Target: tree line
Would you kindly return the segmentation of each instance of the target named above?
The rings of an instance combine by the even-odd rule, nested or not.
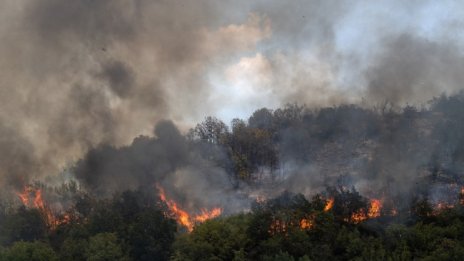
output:
[[[51,229],[47,224],[46,219],[38,209],[20,207],[13,210],[2,207],[0,219],[0,260],[281,260],[408,260],[412,259],[435,260],[459,260],[464,253],[464,208],[461,204],[436,212],[427,200],[416,200],[410,203],[410,208],[393,215],[384,215],[357,223],[349,219],[356,212],[367,207],[367,199],[361,196],[354,188],[348,189],[331,187],[321,194],[317,194],[308,199],[302,195],[286,192],[276,198],[260,202],[255,202],[249,212],[212,219],[196,225],[191,233],[177,224],[162,203],[153,199],[153,195],[140,191],[128,191],[117,194],[112,199],[100,200],[81,193],[76,195],[74,208],[68,210],[69,218]],[[335,199],[332,208],[326,209],[329,196]]]
[[[245,182],[252,186],[259,183],[267,174],[272,181],[284,162],[290,161],[299,166],[313,162],[336,161],[333,151],[327,151],[327,144],[339,144],[335,152],[350,155],[357,144],[374,143],[367,160],[361,161],[355,167],[367,181],[379,179],[380,183],[401,185],[405,177],[416,177],[413,197],[393,198],[399,213],[393,215],[384,215],[361,222],[353,222],[352,217],[358,210],[367,208],[368,200],[353,188],[346,189],[350,175],[340,176],[337,172],[337,183],[327,187],[326,191],[311,198],[288,192],[276,198],[255,203],[249,212],[221,217],[198,224],[190,234],[179,225],[154,192],[144,189],[116,192],[112,197],[103,199],[89,192],[80,191],[74,186],[64,187],[61,192],[72,204],[56,217],[61,221],[51,226],[42,210],[23,206],[0,205],[0,260],[352,260],[458,260],[464,255],[464,212],[460,203],[436,213],[426,184],[440,183],[461,185],[464,165],[464,92],[451,96],[439,96],[422,108],[408,106],[397,108],[386,102],[373,108],[354,105],[343,105],[317,109],[291,104],[276,110],[258,109],[247,120],[235,119],[229,125],[213,117],[208,117],[192,129],[186,136],[189,145],[201,152],[203,157],[226,171],[233,183]],[[335,198],[333,207],[329,210],[324,209],[330,196]],[[425,170],[426,178],[418,174],[420,169]]]

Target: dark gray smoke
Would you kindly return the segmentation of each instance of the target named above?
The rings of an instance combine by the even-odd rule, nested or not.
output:
[[[129,147],[116,148],[106,145],[89,151],[83,159],[78,162],[75,172],[77,178],[94,191],[99,194],[111,195],[111,192],[126,189],[135,189],[149,182],[148,186],[153,186],[168,175],[187,165],[189,158],[186,142],[177,129],[171,122],[160,122],[157,126],[155,132],[157,138],[152,138],[141,136],[135,139]]]
[[[100,76],[104,79],[107,80],[108,84],[111,89],[117,96],[121,98],[125,98],[131,94],[131,91],[135,83],[135,78],[132,71],[129,67],[123,63],[119,61],[113,61],[115,62],[110,62],[104,66]]]
[[[161,186],[172,198],[190,210],[198,210],[205,207],[210,208],[227,206],[227,211],[237,211],[246,208],[246,199],[238,194],[224,169],[206,158],[207,152],[201,147],[194,146],[185,139],[171,121],[161,121],[156,125],[154,133],[156,138],[141,136],[135,139],[130,146],[118,148],[106,145],[89,151],[82,160],[78,161],[74,170],[76,178],[93,194],[105,197],[112,196],[115,191],[133,190],[140,189],[155,191],[157,185]],[[224,153],[219,149],[215,153],[217,157]]]
[[[400,105],[411,104],[418,104],[423,103],[432,97],[436,96],[443,92],[454,93],[463,88],[462,84],[464,77],[462,73],[464,70],[464,62],[462,50],[456,45],[450,42],[435,42],[420,37],[404,34],[395,38],[387,40],[384,49],[379,56],[376,63],[371,66],[365,73],[368,83],[367,98],[378,102],[389,101]]]
[[[39,163],[34,156],[34,148],[25,137],[23,137],[12,129],[0,123],[0,145],[2,149],[0,151],[0,164],[2,167],[2,173],[6,173],[1,178],[4,183],[9,184],[18,189],[22,188],[22,185],[32,176],[35,171],[38,171]]]
[[[247,23],[246,16],[243,27],[224,27],[218,13],[218,5],[208,1],[199,1],[195,3],[174,3],[166,1],[63,1],[47,0],[39,2],[19,1],[7,1],[2,4],[2,22],[0,34],[2,40],[1,55],[1,116],[15,135],[20,137],[32,148],[25,151],[23,165],[33,161],[37,165],[20,167],[17,171],[7,166],[1,169],[2,177],[16,175],[25,179],[59,172],[64,165],[79,158],[89,149],[101,143],[119,145],[128,144],[136,135],[149,134],[153,123],[162,118],[171,118],[185,124],[212,108],[202,101],[210,93],[205,78],[209,64],[219,56],[228,56],[238,51],[250,49],[260,37],[260,17]],[[8,146],[2,146],[2,153],[9,154]],[[32,169],[26,175],[20,168]],[[15,136],[10,136],[6,140],[16,140]]]
[[[298,102],[312,108],[365,101],[375,105],[387,101],[401,105],[407,103],[420,104],[444,92],[452,93],[461,88],[462,76],[462,41],[459,34],[462,17],[456,11],[461,4],[448,3],[440,6],[433,1],[394,2],[300,0],[289,3],[278,1],[222,1],[202,0],[185,2],[137,0],[131,1],[46,0],[42,1],[5,0],[0,9],[0,123],[1,185],[19,185],[47,175],[56,175],[67,165],[81,159],[76,170],[80,181],[96,192],[106,194],[121,187],[134,188],[144,184],[144,180],[178,184],[184,191],[205,190],[214,180],[227,190],[223,166],[217,166],[195,149],[189,148],[175,127],[163,122],[153,134],[152,125],[162,119],[170,119],[183,131],[210,114],[230,120],[235,117],[245,117],[259,107],[277,108],[287,103]],[[282,154],[295,144],[300,144],[298,137],[307,138],[307,133],[287,131]],[[294,165],[292,158],[285,167],[301,166],[300,173],[324,171],[316,164]],[[289,187],[298,186],[305,191],[306,177],[297,175],[286,181]],[[323,178],[310,181],[319,187],[323,182]]]

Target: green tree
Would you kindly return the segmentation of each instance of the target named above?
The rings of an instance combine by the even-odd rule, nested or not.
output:
[[[56,254],[51,247],[44,243],[38,241],[30,242],[18,241],[8,248],[4,250],[2,254],[0,254],[0,260],[11,261],[54,261],[59,259]]]
[[[85,239],[77,239],[67,238],[63,243],[60,250],[60,260],[75,261],[85,261],[86,259],[86,250],[88,247],[88,241]]]
[[[171,247],[175,239],[175,233],[177,229],[177,226],[174,220],[165,217],[165,216],[160,210],[153,208],[149,208],[137,214],[128,226],[128,231],[127,238],[125,238],[130,249],[130,254],[133,259],[142,261],[147,260],[169,260],[171,253]]]
[[[182,236],[175,242],[175,260],[244,260],[246,256],[245,250],[249,243],[249,239],[246,234],[249,220],[248,215],[240,215],[231,217],[209,220],[204,223],[197,226],[191,234]]]
[[[193,130],[193,136],[209,143],[218,144],[216,143],[221,143],[223,139],[228,132],[228,129],[226,124],[220,120],[214,117],[209,116],[205,118],[203,122],[198,124]]]
[[[231,157],[235,167],[235,171],[240,179],[250,180],[252,173],[260,173],[260,168],[265,167],[271,170],[275,169],[277,165],[277,152],[273,140],[272,134],[269,130],[248,127],[243,120],[234,119],[232,123],[232,133],[228,136],[227,143]]]
[[[45,238],[47,231],[47,226],[42,214],[39,209],[27,209],[21,206],[17,211],[13,213],[6,216],[4,222],[0,226],[0,238],[2,243],[7,245],[19,240],[26,241],[32,241],[41,239]]]
[[[117,234],[111,233],[99,233],[89,239],[89,246],[85,252],[85,256],[88,261],[102,261],[129,260],[127,256],[125,255],[116,235]]]

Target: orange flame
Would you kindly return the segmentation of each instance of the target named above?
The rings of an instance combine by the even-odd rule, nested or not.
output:
[[[324,206],[324,211],[326,211],[326,212],[333,208],[334,202],[334,198],[330,198],[326,203],[325,208]]]
[[[177,206],[176,202],[167,199],[165,194],[164,189],[157,185],[157,189],[159,190],[159,194],[160,198],[163,202],[165,202],[169,209],[174,215],[179,223],[186,227],[190,232],[193,228],[193,223],[191,222],[189,214]]]
[[[271,235],[274,235],[280,233],[286,233],[287,231],[287,226],[286,222],[282,221],[278,219],[277,219],[272,222],[268,231]]]
[[[214,208],[210,211],[206,210],[207,209],[202,209],[200,214],[192,216],[187,212],[179,207],[177,203],[173,200],[167,199],[164,189],[158,184],[156,184],[156,188],[158,189],[160,198],[167,206],[171,212],[175,217],[178,223],[186,227],[190,233],[193,229],[195,223],[201,223],[206,221],[206,220],[214,218],[220,216],[222,212],[222,208]]]
[[[39,189],[38,188],[35,192],[35,197],[33,201],[35,207],[40,209],[44,209],[45,207],[45,205],[43,201],[42,195],[42,191]]]
[[[362,222],[370,218],[375,218],[380,217],[381,213],[381,210],[383,205],[381,200],[377,199],[370,199],[370,203],[367,212],[367,214],[364,208],[360,209],[352,214],[350,220],[352,223],[357,224]]]
[[[370,218],[374,218],[379,217],[381,213],[382,203],[380,200],[376,199],[371,199],[370,201],[370,205],[368,213],[368,217]]]
[[[25,186],[22,192],[17,193],[18,197],[25,207],[38,209],[44,217],[48,225],[53,229],[56,225],[57,220],[50,209],[46,205],[43,199],[42,194],[42,190],[35,188],[31,186]]]
[[[292,220],[288,221],[290,220],[285,221],[277,218],[273,220],[272,221],[268,230],[268,233],[272,235],[279,234],[287,234],[289,228],[298,228],[302,230],[308,230],[313,228],[314,226],[314,216],[310,216],[308,217],[302,218],[298,221]]]
[[[310,219],[308,219],[304,218],[300,220],[300,228],[303,229],[311,229],[314,225],[314,221]]]
[[[365,212],[364,209],[361,209],[355,212],[351,215],[351,222],[355,224],[361,223],[362,222],[369,218],[368,217]]]
[[[222,210],[219,208],[213,208],[212,210],[208,212],[206,209],[202,209],[200,214],[194,217],[195,221],[199,222],[203,222],[209,219],[217,217],[221,214]]]
[[[17,194],[19,198],[23,204],[24,206],[28,206],[29,204],[29,198],[30,194],[29,187],[25,187],[23,191],[21,192],[17,192]]]
[[[60,218],[56,218],[54,221],[54,225],[57,226],[70,223],[72,218],[72,216],[68,213],[67,213],[63,215]]]
[[[17,192],[17,194],[20,200],[23,204],[24,206],[28,207],[32,207],[41,209],[45,207],[45,205],[42,198],[42,192],[40,189],[34,188],[31,186],[25,186],[22,192]]]

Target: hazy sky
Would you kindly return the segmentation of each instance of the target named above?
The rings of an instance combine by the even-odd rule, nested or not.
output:
[[[291,4],[268,1],[263,1],[245,7],[238,4],[235,8],[243,8],[243,12],[233,23],[245,25],[243,14],[253,17],[258,16],[265,24],[261,25],[260,32],[264,32],[254,46],[227,59],[217,67],[209,68],[208,81],[214,90],[210,96],[210,102],[220,104],[214,114],[227,121],[235,117],[246,117],[258,107],[277,107],[286,102],[299,102],[311,106],[330,105],[342,102],[358,102],[362,98],[371,98],[367,92],[371,79],[366,75],[373,67],[382,66],[383,56],[395,56],[405,48],[412,49],[405,52],[413,56],[430,56],[434,63],[430,63],[430,68],[447,66],[443,58],[432,50],[424,50],[420,53],[414,53],[417,44],[446,49],[450,48],[458,56],[462,55],[463,2],[457,1],[417,1],[314,1],[292,1]],[[406,95],[399,103],[421,104],[433,96],[445,91],[453,91],[462,87],[452,85],[442,86],[429,79],[424,79],[424,84],[436,85]],[[393,99],[387,93],[384,99]],[[415,57],[422,61],[427,57]],[[404,42],[402,47],[397,41]]]
[[[443,92],[451,93],[460,90],[464,81],[463,43],[464,1],[337,1],[333,0],[255,1],[100,0],[3,0],[0,9],[0,163],[3,180],[10,173],[53,173],[66,164],[79,158],[90,148],[102,143],[117,145],[129,144],[137,135],[152,135],[153,126],[159,119],[171,119],[184,130],[209,115],[217,116],[227,123],[234,117],[246,118],[253,111],[261,107],[275,108],[289,102],[296,102],[315,107],[365,100],[373,104],[387,100],[400,104],[420,104]]]

